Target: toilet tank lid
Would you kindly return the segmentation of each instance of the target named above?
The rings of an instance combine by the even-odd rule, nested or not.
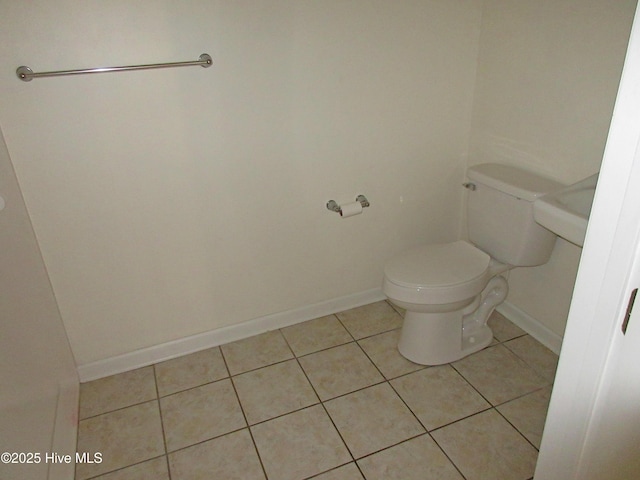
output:
[[[562,184],[553,180],[514,166],[492,163],[486,163],[473,166],[468,169],[467,174],[469,179],[498,190],[515,197],[532,202],[541,196],[558,189],[563,188]]]

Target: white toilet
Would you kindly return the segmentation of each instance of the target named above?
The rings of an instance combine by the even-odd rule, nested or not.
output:
[[[533,216],[533,201],[540,196],[562,187],[559,183],[515,167],[491,163],[470,167],[467,173],[470,182],[464,185],[469,189],[467,208],[469,242],[460,240],[452,243],[424,245],[404,252],[389,260],[384,267],[383,291],[391,302],[406,310],[398,348],[402,355],[413,362],[426,365],[436,365],[452,362],[484,348],[492,342],[493,333],[486,323],[494,308],[506,299],[508,288],[507,281],[501,274],[514,267],[534,266],[546,263],[550,256],[556,239],[556,235],[536,223]]]

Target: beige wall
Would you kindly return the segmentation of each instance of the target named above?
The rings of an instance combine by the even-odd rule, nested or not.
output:
[[[534,1],[486,0],[484,4],[469,159],[471,164],[492,161],[519,165],[569,184],[599,171],[636,2],[632,0],[610,2],[599,0],[540,0]],[[510,273],[510,293],[507,300],[558,335],[563,335],[581,249],[559,238],[549,264],[537,268],[517,269]]]
[[[84,364],[255,318],[379,287],[384,260],[412,244],[452,240],[458,236],[462,209],[460,184],[466,165],[490,161],[519,164],[569,183],[599,170],[635,1],[552,0],[363,1],[142,1],[78,2],[70,0],[19,2],[1,1],[3,24],[0,34],[0,63],[10,67],[0,74],[0,121],[77,362]],[[543,267],[512,271],[510,301],[561,336],[581,249],[559,239],[551,262]],[[18,81],[12,70],[23,63],[37,71],[196,59],[203,51],[213,55],[214,67],[164,70]],[[324,208],[328,199],[350,203],[359,192],[368,195],[372,206],[359,216],[344,220]]]
[[[74,454],[76,443],[78,398],[79,394],[78,375],[71,350],[48,277],[11,162],[2,133],[0,128],[0,194],[6,206],[0,212],[0,451],[33,452],[59,452],[63,454]],[[41,465],[26,464],[6,464],[0,464],[0,478],[46,478],[49,468],[44,461]],[[59,465],[55,471],[73,474],[68,465]]]
[[[5,200],[5,208],[0,211],[0,337],[0,350],[2,357],[0,364],[0,409],[17,407],[44,394],[56,394],[60,383],[77,382],[77,376],[73,359],[49,281],[7,151],[4,140],[0,131],[0,196]],[[14,418],[3,418],[2,426],[10,425]],[[52,425],[40,425],[43,432]],[[21,432],[28,436],[34,432]]]
[[[412,244],[456,239],[462,199],[459,186],[466,162],[481,15],[481,1],[202,1],[41,1],[2,3],[3,27],[0,31],[0,63],[8,67],[0,77],[0,120],[78,364],[83,364],[194,334],[380,286],[384,260]],[[163,70],[17,81],[12,69],[24,63],[36,71],[196,59],[203,51],[212,55],[214,67]],[[326,201],[351,202],[362,192],[372,203],[362,215],[344,220],[325,209]]]

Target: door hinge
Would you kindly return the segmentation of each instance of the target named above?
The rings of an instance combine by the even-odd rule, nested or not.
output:
[[[628,304],[625,316],[622,325],[622,330],[623,334],[626,334],[626,332],[631,315],[636,296],[637,294],[638,288],[635,288],[631,293]]]

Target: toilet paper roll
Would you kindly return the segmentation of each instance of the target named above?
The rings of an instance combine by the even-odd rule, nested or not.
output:
[[[363,208],[360,202],[349,203],[341,206],[341,217],[345,218],[360,214],[362,213]]]

